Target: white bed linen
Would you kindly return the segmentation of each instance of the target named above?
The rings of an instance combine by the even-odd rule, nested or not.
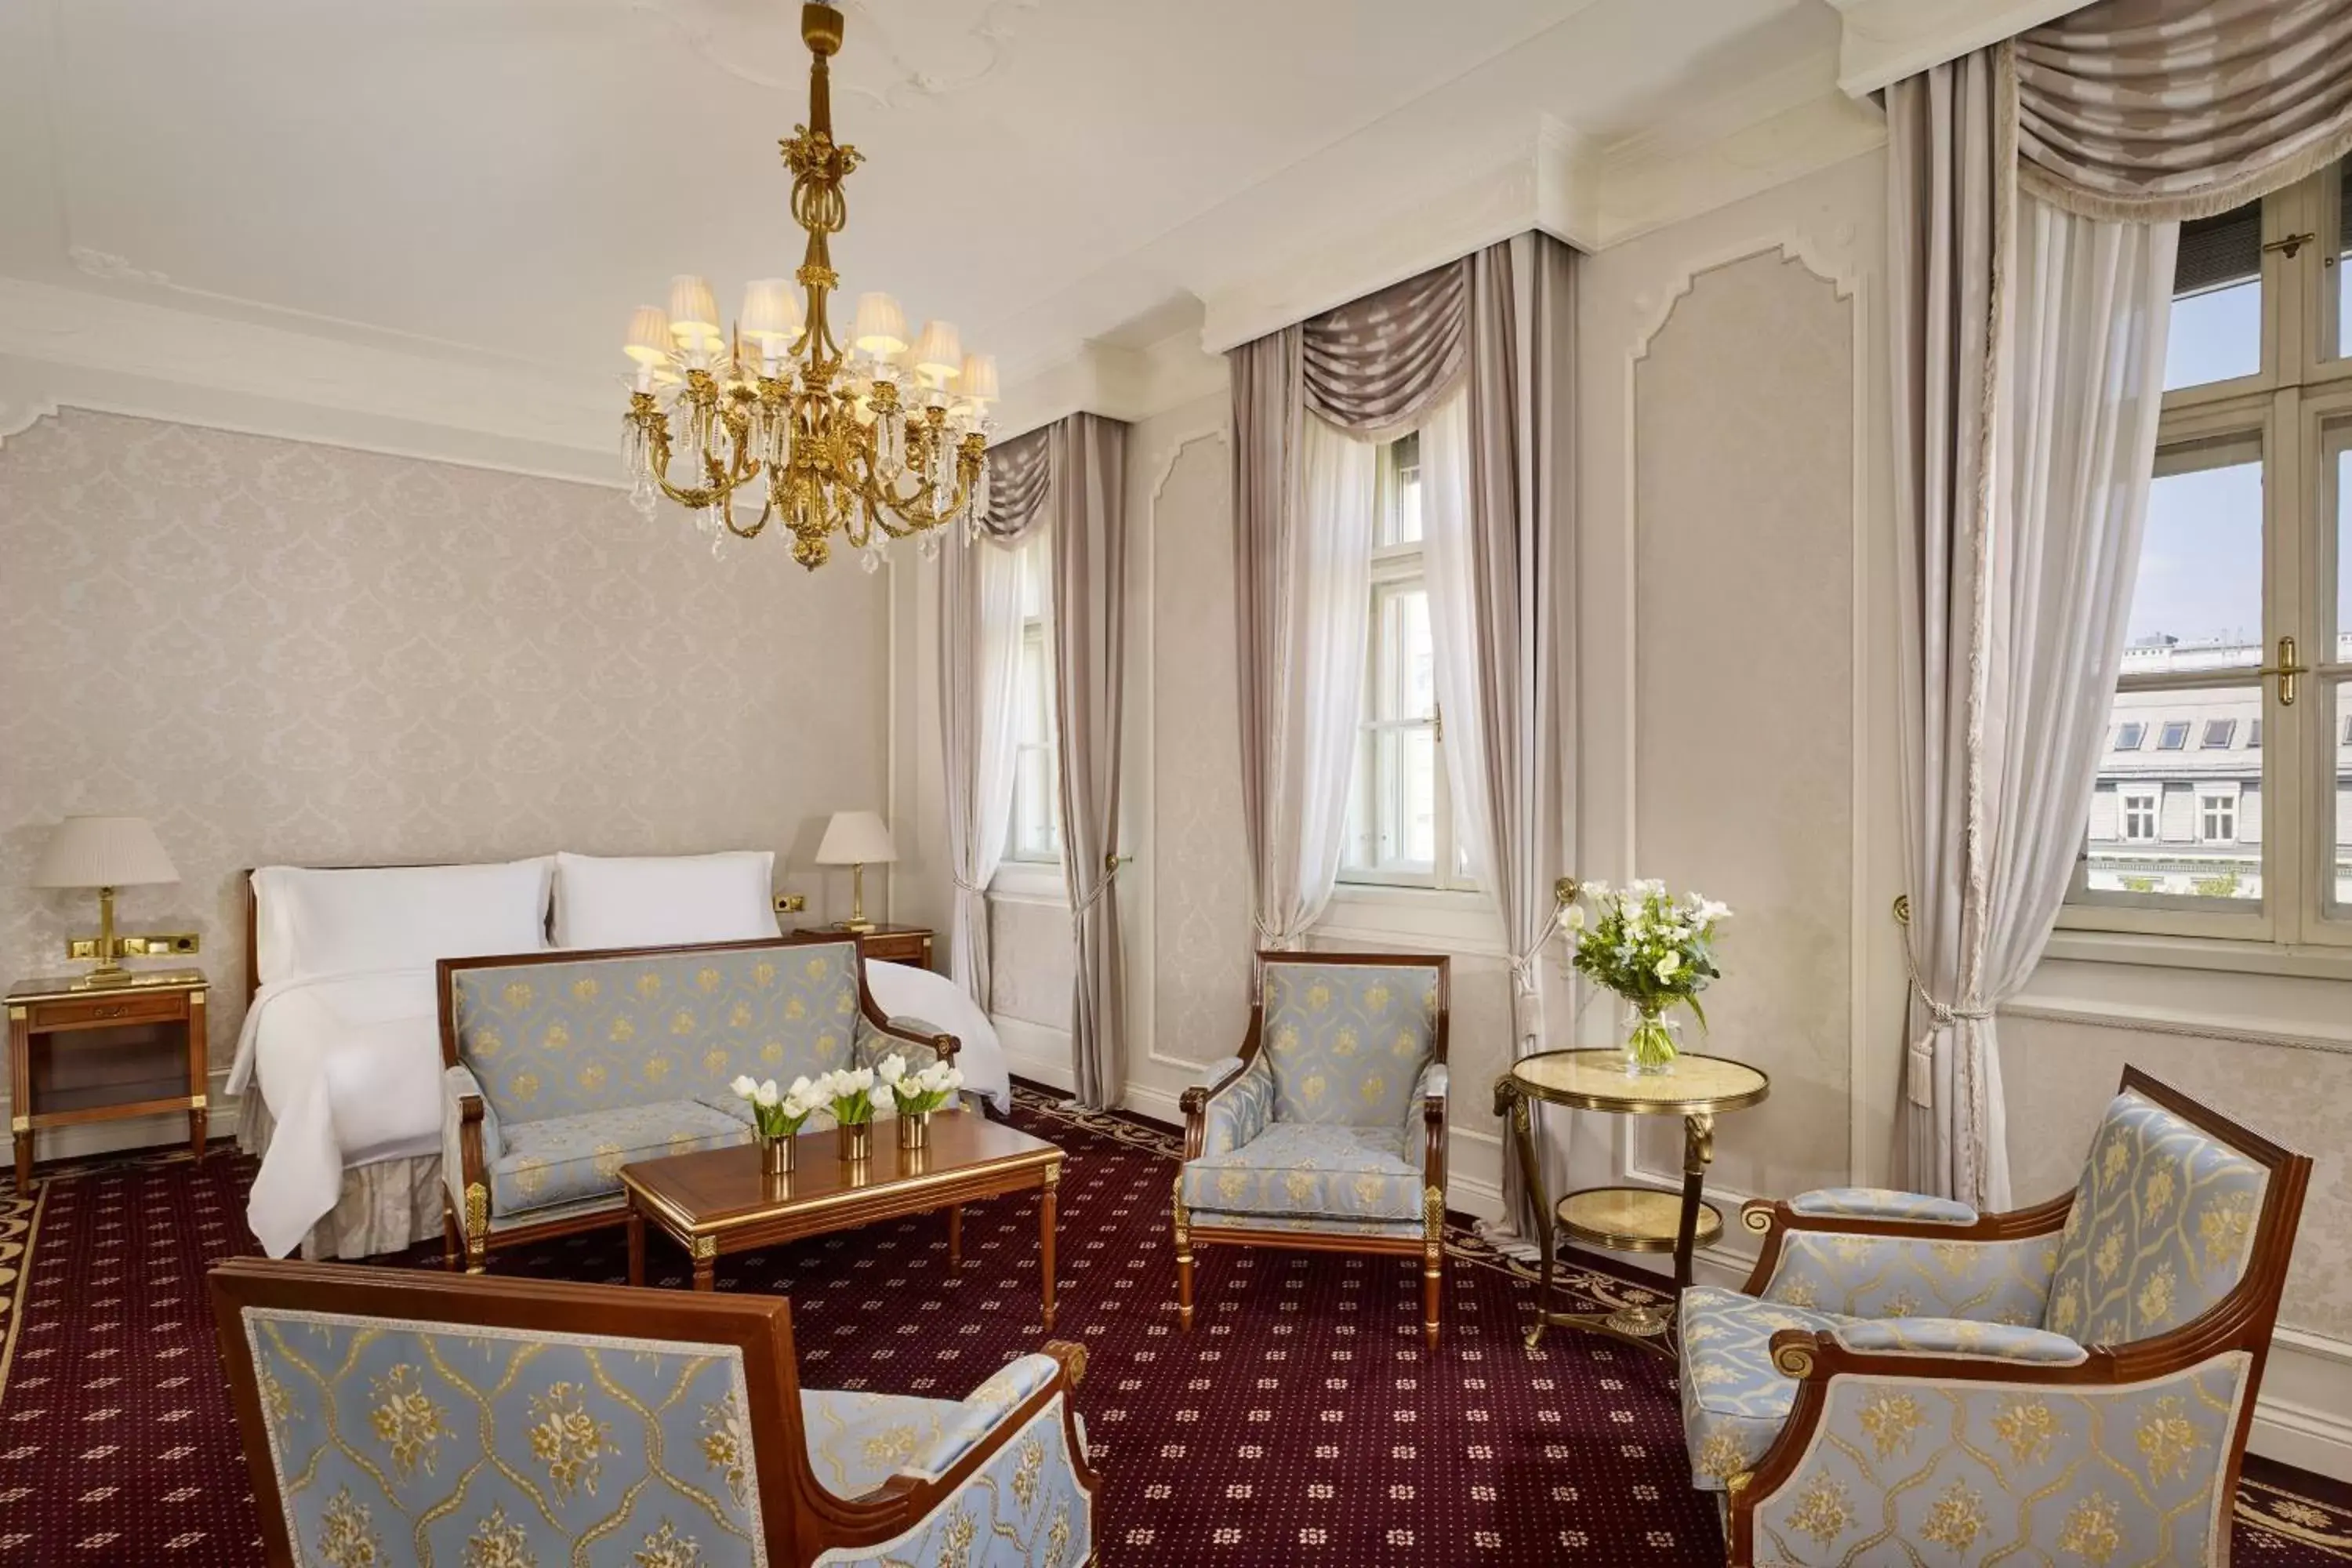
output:
[[[383,1160],[438,1152],[440,1146],[440,1061],[435,973],[430,968],[300,977],[264,985],[247,1015],[227,1086],[232,1095],[257,1088],[277,1125],[248,1197],[247,1225],[270,1257],[289,1256],[341,1194],[345,1169]]]
[[[965,1091],[981,1095],[1002,1114],[1011,1111],[1009,1066],[999,1037],[987,1015],[950,979],[929,970],[893,963],[868,962],[865,966],[867,985],[879,1009],[889,1017],[917,1017],[959,1037],[958,1064],[965,1076]]]

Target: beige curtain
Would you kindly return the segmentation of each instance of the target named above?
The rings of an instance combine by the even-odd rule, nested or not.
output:
[[[2025,984],[2042,953],[2079,853],[2097,758],[2116,687],[2152,469],[2178,224],[2104,222],[2018,195],[2013,68],[2007,45],[1975,52],[1889,89],[1891,310],[1906,820],[1911,858],[1908,950],[1913,979],[1906,1079],[1909,1178],[1914,1186],[1996,1210],[2011,1203],[1995,1009]]]
[[[1370,444],[1418,427],[1423,447],[1423,522],[1450,773],[1478,873],[1494,891],[1511,951],[1513,1055],[1546,1047],[1544,948],[1555,932],[1555,884],[1568,866],[1571,814],[1566,755],[1569,682],[1559,607],[1567,601],[1572,527],[1573,252],[1548,237],[1528,233],[1238,349],[1233,353],[1245,815],[1257,876],[1259,932],[1268,946],[1295,943],[1322,910],[1337,870],[1360,698],[1370,538]],[[1544,1135],[1546,1178],[1557,1187],[1565,1176],[1565,1137]],[[1523,1218],[1518,1169],[1506,1162],[1513,1226]],[[1349,449],[1363,453],[1362,495],[1344,477]]]
[[[1076,1100],[1092,1110],[1116,1106],[1123,1087],[1118,1033],[1122,1016],[1119,927],[1115,897],[1122,744],[1126,534],[1125,504],[1126,424],[1080,412],[1048,427],[1046,501],[1052,532],[1054,654],[1065,876],[1071,906],[1076,952],[1072,1051]]]
[[[992,1005],[986,890],[1003,856],[1013,785],[1013,739],[1020,637],[1020,574],[1016,550],[977,530],[974,536],[950,542],[940,562],[939,658],[947,852],[955,889],[949,938],[950,973],[984,1011]]]
[[[1467,268],[1455,262],[1232,351],[1239,699],[1244,829],[1254,868],[1254,917],[1262,947],[1297,947],[1328,906],[1342,855],[1348,778],[1360,710],[1372,528],[1374,443],[1408,431],[1458,384],[1467,355]]]
[[[2216,215],[2293,182],[2352,151],[2352,5],[2344,0],[2102,0],[2017,38],[2021,170],[2024,190],[2052,205],[2087,216],[2121,221],[2182,220]]]

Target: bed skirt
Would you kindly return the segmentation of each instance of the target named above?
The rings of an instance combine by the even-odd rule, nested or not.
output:
[[[404,1250],[417,1242],[441,1238],[443,1201],[438,1152],[380,1161],[345,1169],[336,1206],[316,1223],[302,1243],[299,1255],[307,1260],[356,1259]],[[265,1153],[274,1131],[274,1121],[257,1091],[242,1096],[236,1142],[241,1152],[258,1157]]]

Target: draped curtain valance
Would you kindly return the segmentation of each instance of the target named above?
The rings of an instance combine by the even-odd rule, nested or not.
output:
[[[1018,542],[1045,515],[1045,503],[1049,489],[1051,437],[1055,426],[1047,426],[990,447],[988,454],[989,473],[987,506],[974,510],[982,531],[1001,543]]]
[[[1467,258],[1433,268],[1313,318],[1297,329],[1305,407],[1341,428],[1366,437],[1408,430],[1460,383],[1469,358],[1470,262]]]
[[[2352,151],[2352,5],[2344,0],[2102,0],[2019,37],[2013,44],[2020,184],[2026,192],[2062,210],[2109,221],[2181,221],[2216,215],[2292,183]]]

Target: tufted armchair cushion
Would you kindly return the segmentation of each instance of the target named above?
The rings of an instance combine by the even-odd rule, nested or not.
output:
[[[1437,1009],[1436,972],[1429,967],[1283,960],[1263,963],[1263,1051],[1273,1073],[1275,1121],[1390,1128],[1398,1126],[1434,1047]]]
[[[2087,1343],[2116,1344],[2155,1337],[2193,1319],[2230,1291],[2243,1276],[2268,1175],[2262,1165],[2156,1102],[2126,1089],[2112,1101],[2103,1119],[2059,1242],[2044,1328]]]

